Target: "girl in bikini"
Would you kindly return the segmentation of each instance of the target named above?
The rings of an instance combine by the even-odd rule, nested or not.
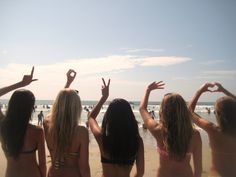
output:
[[[159,113],[160,117],[160,121],[156,122],[147,111],[148,100],[150,95],[151,91],[158,89],[163,89],[165,84],[161,81],[151,83],[147,88],[143,99],[140,104],[140,113],[145,125],[151,133],[155,138],[157,142],[157,150],[159,154],[159,165],[157,173],[157,177],[200,177],[202,170],[202,144],[199,132],[195,129],[193,127],[191,120],[191,115],[186,103],[182,97],[178,94],[174,93],[170,93],[165,95],[162,101]],[[191,155],[193,159],[194,170],[192,170],[190,163]]]
[[[76,72],[73,70],[69,70],[67,74],[67,82],[65,88],[59,92],[55,101],[53,105],[51,114],[46,117],[43,124],[44,125],[46,142],[51,156],[52,164],[49,169],[48,177],[90,177],[89,157],[89,153],[88,144],[89,144],[88,131],[85,127],[78,125],[78,121],[81,115],[82,107],[80,98],[76,91],[68,88],[76,76]]]
[[[212,164],[209,175],[214,177],[218,176],[223,177],[236,177],[236,167],[235,169],[236,161],[236,96],[231,93],[227,90],[219,83],[207,83],[202,85],[195,94],[191,101],[189,106],[191,111],[194,112],[197,102],[199,98],[203,93],[207,92],[220,92],[226,95],[226,96],[220,98],[216,101],[215,106],[215,113],[217,124],[210,122],[196,114],[192,117],[195,124],[197,125],[207,132],[209,138],[211,150],[212,158]],[[211,89],[216,87],[217,88],[213,91]]]
[[[143,143],[142,139],[139,134],[137,122],[133,113],[130,104],[126,100],[122,99],[115,99],[110,103],[108,108],[104,116],[102,123],[102,127],[99,126],[96,119],[103,105],[106,101],[109,95],[109,91],[110,79],[107,85],[103,78],[102,97],[96,105],[91,112],[89,116],[89,125],[91,130],[94,135],[99,147],[101,156],[101,160],[103,172],[103,177],[129,177],[133,164],[136,163],[137,173],[136,171],[135,177],[139,177],[143,176],[144,172],[144,154]]]
[[[42,177],[46,177],[46,161],[44,141],[44,136],[43,129],[39,127],[33,125],[29,123],[34,109],[35,98],[32,92],[28,90],[21,89],[14,91],[9,101],[9,105],[5,115],[0,111],[1,118],[0,127],[0,138],[3,150],[5,154],[7,161],[7,166],[5,174],[5,177]],[[34,67],[33,67],[30,75],[24,75],[23,80],[17,83],[0,89],[0,96],[1,96],[11,91],[28,85],[32,82],[38,79],[33,79]]]

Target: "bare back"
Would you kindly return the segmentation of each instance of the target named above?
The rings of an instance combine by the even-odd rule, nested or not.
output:
[[[103,173],[103,177],[130,177],[130,175],[133,165],[123,164],[119,164],[107,162],[102,162]],[[134,159],[136,164],[137,171],[142,170],[144,169],[138,169],[140,166],[140,168],[144,168],[142,164],[144,160],[144,152],[143,141],[141,137],[139,147],[136,158]],[[104,157],[108,159],[109,159],[103,149],[102,146],[101,134],[95,137],[100,149],[101,158]]]
[[[6,155],[7,161],[6,177],[16,177],[14,176],[21,177],[32,177],[32,176],[36,177],[40,177],[42,176],[40,170],[39,171],[39,166],[36,159],[36,151],[37,149],[39,154],[39,147],[41,137],[43,134],[43,130],[40,128],[30,124],[29,123],[24,140],[24,144],[21,152],[17,160],[16,160],[12,157],[10,157]]]
[[[235,169],[236,161],[236,137],[230,136],[222,132],[218,127],[214,126],[209,130],[207,131],[209,138],[211,148],[212,156],[212,161],[211,174],[214,175],[219,175],[223,177],[235,177],[236,175],[236,167]]]
[[[81,175],[81,170],[80,170],[82,165],[80,161],[83,155],[84,155],[82,151],[82,146],[86,143],[88,143],[88,132],[86,128],[78,125],[73,136],[71,145],[68,147],[65,153],[65,158],[63,164],[60,163],[58,167],[57,163],[58,163],[53,155],[53,150],[54,152],[53,145],[53,140],[52,136],[49,131],[49,127],[51,122],[50,117],[48,117],[44,120],[45,136],[45,137],[50,154],[52,162],[51,166],[49,169],[48,176],[52,177],[56,176],[58,177],[62,176],[73,177],[80,177]]]
[[[201,159],[197,159],[198,157],[201,158],[201,140],[199,132],[196,130],[193,131],[193,133],[189,146],[188,151],[184,159],[180,160],[181,161],[175,160],[170,158],[168,153],[164,147],[163,143],[163,139],[160,126],[158,127],[154,133],[153,131],[153,134],[157,141],[157,151],[159,154],[159,159],[160,163],[157,174],[158,177],[174,177],[172,176],[179,177],[190,177],[194,176],[194,173],[191,167],[190,162],[192,155],[195,165],[197,165]]]

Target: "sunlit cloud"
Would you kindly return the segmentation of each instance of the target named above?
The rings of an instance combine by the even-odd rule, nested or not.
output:
[[[36,65],[35,68],[34,78],[39,80],[26,87],[37,93],[36,97],[43,99],[51,99],[55,98],[57,93],[59,89],[63,88],[66,81],[66,73],[69,69],[73,69],[77,72],[77,76],[75,80],[72,85],[72,87],[79,88],[82,95],[89,92],[89,97],[93,98],[101,94],[94,94],[94,89],[100,91],[100,86],[101,84],[99,78],[104,77],[108,78],[109,77],[116,78],[115,85],[116,91],[118,96],[117,88],[120,88],[126,90],[127,87],[133,85],[139,84],[130,81],[124,80],[119,80],[119,75],[126,72],[127,70],[131,70],[137,67],[166,66],[178,64],[186,62],[191,60],[190,58],[182,57],[150,57],[138,58],[137,56],[125,55],[120,56],[118,55],[114,55],[110,56],[97,58],[88,58],[65,60],[67,61],[52,64],[44,65]],[[0,78],[0,82],[1,86],[11,84],[17,82],[21,80],[23,75],[30,73],[32,66],[28,64],[23,64],[11,63],[4,67],[5,68],[0,68],[0,72],[3,77]],[[118,81],[124,84],[117,84]]]
[[[166,51],[164,49],[160,49],[150,48],[143,48],[139,49],[125,49],[127,53],[131,53],[146,52],[161,52]]]
[[[166,66],[178,64],[186,62],[192,60],[191,58],[185,57],[168,56],[164,56],[162,57],[150,57],[144,58],[139,61],[139,65],[144,66]]]

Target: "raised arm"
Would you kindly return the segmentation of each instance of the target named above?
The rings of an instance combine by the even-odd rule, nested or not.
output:
[[[214,86],[214,84],[212,83],[206,83],[202,85],[197,91],[189,103],[189,107],[190,111],[194,112],[196,105],[201,95],[205,92],[211,92],[209,88],[213,88]]]
[[[34,67],[32,67],[31,74],[29,75],[24,75],[21,81],[11,85],[4,87],[0,89],[0,97],[8,93],[9,92],[19,88],[22,87],[29,85],[32,82],[37,80],[39,79],[33,79],[34,69]],[[0,115],[2,116],[3,114],[0,108]]]
[[[151,131],[151,132],[155,130],[155,129],[158,124],[151,116],[148,112],[147,110],[147,106],[149,97],[151,91],[157,89],[163,89],[165,84],[164,85],[163,81],[159,81],[161,82],[154,82],[149,85],[148,86],[145,92],[145,94],[142,100],[141,101],[139,110],[142,118],[146,127]]]
[[[69,88],[71,84],[75,78],[76,77],[76,73],[73,69],[69,69],[69,71],[67,73],[67,80],[65,85],[64,88]]]
[[[102,78],[103,83],[102,90],[102,95],[100,99],[93,109],[92,110],[90,114],[89,115],[89,120],[88,118],[90,128],[96,139],[100,134],[101,136],[101,129],[98,124],[96,120],[97,116],[99,113],[101,109],[101,108],[106,101],[109,95],[109,91],[110,79],[109,79],[107,84],[106,84],[104,79]]]
[[[213,83],[205,83],[207,84],[203,84],[197,91],[189,103],[189,109],[192,113],[192,119],[195,124],[207,131],[211,126],[212,128],[213,123],[210,122],[204,119],[198,115],[194,113],[195,108],[198,101],[198,100],[203,93],[206,92],[213,92],[209,89],[212,88],[215,86]]]
[[[19,88],[22,87],[29,85],[31,82],[39,80],[37,79],[33,79],[34,67],[32,67],[31,74],[29,75],[24,75],[22,81],[16,83],[9,86],[4,87],[0,89],[0,96],[4,95],[9,92],[11,91]]]
[[[236,96],[223,87],[220,83],[215,82],[214,85],[218,86],[217,87],[217,89],[213,92],[221,92],[228,96],[233,98],[236,99]]]

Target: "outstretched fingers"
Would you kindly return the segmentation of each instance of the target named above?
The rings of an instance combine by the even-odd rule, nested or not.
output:
[[[156,83],[157,89],[164,89],[164,87],[165,83],[162,81],[160,81]]]
[[[39,80],[37,79],[33,79],[34,70],[34,66],[33,66],[31,71],[30,78],[31,78],[31,82]]]
[[[101,87],[109,87],[110,83],[110,79],[109,78],[107,85],[106,83],[104,79],[105,78],[102,78],[103,86]]]
[[[102,87],[102,96],[106,98],[107,99],[109,95],[109,90],[110,80],[109,78],[107,85],[104,79],[103,77],[102,79],[103,84]]]
[[[165,83],[162,81],[160,81],[158,82],[155,81],[153,82],[149,85],[148,84],[148,89],[147,87],[148,91],[151,91],[157,89],[164,89],[164,87]]]

